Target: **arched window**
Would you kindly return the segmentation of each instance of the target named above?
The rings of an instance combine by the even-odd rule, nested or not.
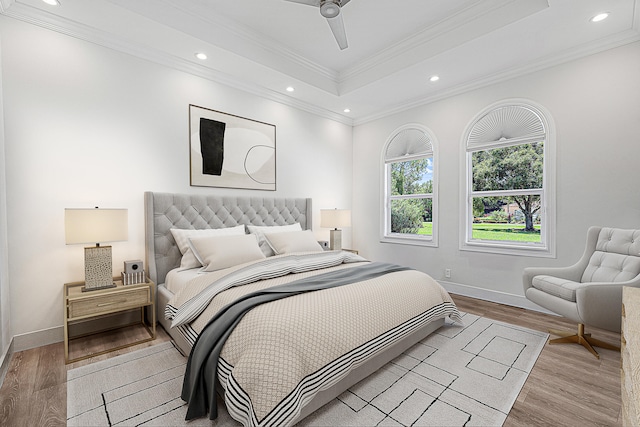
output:
[[[411,123],[395,130],[389,138],[383,149],[383,158],[385,178],[384,183],[384,208],[381,241],[423,245],[437,246],[437,171],[436,140],[432,133],[425,127]]]
[[[550,128],[550,116],[528,101],[504,101],[486,109],[474,118],[468,127],[464,137],[466,181],[461,249],[513,254],[554,256],[554,235],[555,225],[553,184],[554,176],[554,146],[553,133]]]

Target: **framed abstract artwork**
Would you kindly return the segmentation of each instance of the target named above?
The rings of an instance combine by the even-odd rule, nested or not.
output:
[[[276,127],[273,125],[189,104],[190,138],[190,186],[202,186],[265,190],[276,191]]]

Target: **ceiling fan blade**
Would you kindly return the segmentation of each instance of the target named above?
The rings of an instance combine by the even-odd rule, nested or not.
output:
[[[286,1],[298,3],[312,6],[319,7],[320,5],[320,0],[286,0]]]
[[[345,28],[344,23],[342,18],[342,14],[341,14],[333,18],[327,18],[327,21],[340,48],[342,50],[346,49],[348,46]]]

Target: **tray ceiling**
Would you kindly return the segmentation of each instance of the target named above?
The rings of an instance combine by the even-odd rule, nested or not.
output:
[[[62,0],[59,6],[50,6],[39,0],[0,0],[0,12],[5,15],[90,41],[226,84],[345,123],[359,123],[596,52],[640,40],[638,0],[405,0],[392,2],[381,0],[352,0],[341,10],[350,47],[340,51],[326,21],[316,8],[282,0]],[[599,23],[589,22],[590,17],[602,11],[610,11],[610,17]],[[194,57],[197,51],[207,54],[205,62]],[[434,74],[441,78],[435,82],[428,80]],[[286,92],[290,85],[296,91]]]

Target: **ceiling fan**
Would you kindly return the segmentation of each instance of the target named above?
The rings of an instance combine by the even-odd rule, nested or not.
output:
[[[326,18],[333,34],[341,50],[345,50],[348,46],[344,24],[341,13],[341,7],[345,6],[350,0],[286,0],[288,1],[312,6],[319,7],[321,15]]]

